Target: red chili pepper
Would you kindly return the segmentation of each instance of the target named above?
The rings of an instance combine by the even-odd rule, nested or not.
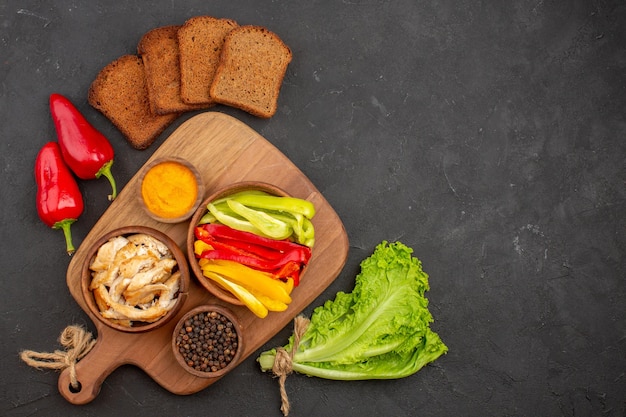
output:
[[[77,183],[70,170],[63,160],[59,145],[55,142],[48,142],[41,149],[36,159],[35,168],[35,177],[37,184],[37,208],[40,219],[51,228],[63,230],[66,242],[67,254],[72,255],[75,249],[72,243],[70,225],[76,221],[83,211],[84,205],[82,196]]]
[[[105,136],[90,124],[85,118],[67,98],[59,94],[51,94],[50,99],[50,108],[56,129],[59,143],[64,160],[77,177],[84,179],[95,179],[103,175],[111,182],[112,192],[108,200],[113,200],[117,195],[116,184],[111,172],[111,167],[114,161],[114,151],[110,143]]]

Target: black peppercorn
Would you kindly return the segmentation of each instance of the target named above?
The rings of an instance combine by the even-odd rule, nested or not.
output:
[[[186,320],[175,338],[176,347],[182,356],[185,363],[195,370],[203,372],[217,372],[230,364],[238,349],[237,334],[232,322],[225,316],[217,312],[213,311],[208,313],[198,313]]]

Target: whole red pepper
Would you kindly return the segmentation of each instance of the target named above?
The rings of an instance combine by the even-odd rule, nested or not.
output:
[[[59,145],[55,142],[48,142],[41,149],[37,156],[35,166],[35,177],[37,185],[37,208],[39,217],[45,224],[54,229],[62,229],[65,236],[67,252],[70,256],[75,250],[72,241],[70,226],[75,222],[82,213],[84,208],[83,199],[77,183],[72,173],[63,160]]]
[[[50,96],[50,109],[57,133],[59,143],[64,160],[77,177],[84,179],[95,179],[103,175],[111,182],[112,192],[108,200],[113,200],[117,195],[116,184],[111,172],[111,168],[114,161],[114,149],[106,137],[89,123],[85,118],[66,97],[55,93]]]

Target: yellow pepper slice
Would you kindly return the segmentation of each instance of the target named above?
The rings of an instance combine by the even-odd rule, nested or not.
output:
[[[243,287],[219,275],[219,274],[208,271],[204,271],[204,275],[208,278],[213,280],[225,289],[229,291],[247,307],[251,311],[259,318],[264,318],[268,315],[269,309],[255,296]]]
[[[269,273],[265,273],[261,271],[256,271],[266,275],[274,280],[278,285],[282,286],[289,295],[291,294],[295,286],[295,282],[294,279],[289,277],[281,279],[276,278]],[[212,262],[221,262],[218,260],[210,260],[202,258],[198,260],[198,262],[201,268],[206,265]]]
[[[194,241],[194,253],[195,255],[200,256],[205,250],[209,250],[213,249],[213,247],[207,243],[199,239]]]
[[[201,266],[204,273],[211,272],[218,274],[244,287],[249,290],[253,290],[270,298],[287,304],[291,303],[291,298],[286,290],[271,274],[256,270],[236,262],[224,260],[207,260],[207,262],[203,262]]]
[[[289,295],[292,293],[294,286],[294,280],[295,279],[287,277],[289,278],[286,278],[286,282],[281,279],[276,279],[277,283],[282,286]]]
[[[280,301],[275,300],[268,297],[255,291],[250,291],[250,293],[262,303],[269,311],[278,312],[285,311],[288,307],[288,305]]]

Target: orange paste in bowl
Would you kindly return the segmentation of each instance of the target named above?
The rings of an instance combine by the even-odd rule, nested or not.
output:
[[[166,161],[156,165],[149,169],[144,178],[141,187],[141,194],[146,206],[154,215],[164,218],[176,218],[184,215],[194,206],[198,193],[198,185],[194,174],[189,168],[182,164],[174,161]]]

